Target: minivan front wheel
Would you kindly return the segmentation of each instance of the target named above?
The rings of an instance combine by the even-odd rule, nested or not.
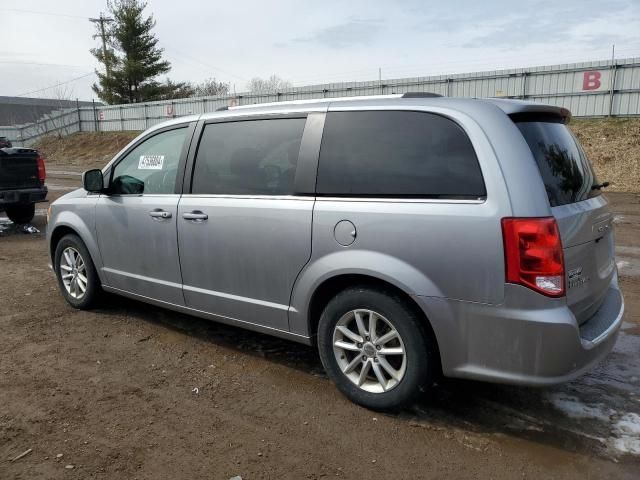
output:
[[[366,287],[352,287],[341,292],[328,303],[320,319],[318,331],[318,340],[321,359],[329,376],[343,393],[354,402],[372,409],[384,410],[407,404],[434,382],[436,367],[434,344],[419,323],[425,321],[399,296],[394,292]]]
[[[97,274],[87,248],[78,236],[70,234],[63,237],[56,246],[54,255],[55,271],[61,291],[66,300],[73,308],[86,309],[91,307],[98,293],[99,288]]]

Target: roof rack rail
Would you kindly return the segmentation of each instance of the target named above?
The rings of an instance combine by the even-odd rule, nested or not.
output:
[[[229,107],[227,106],[223,106],[218,108],[217,107],[216,111],[224,111],[229,110]]]
[[[401,98],[433,98],[442,97],[442,95],[430,92],[407,92],[403,94]]]

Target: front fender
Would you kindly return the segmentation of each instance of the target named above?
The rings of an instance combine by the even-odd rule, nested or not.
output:
[[[341,275],[353,274],[366,276],[385,281],[395,286],[410,295],[417,295],[443,297],[442,293],[439,289],[428,277],[408,263],[395,257],[375,251],[349,249],[328,254],[315,259],[312,258],[300,274],[293,288],[291,303],[292,308],[289,313],[290,332],[305,336],[312,336],[309,323],[308,310],[313,295],[317,288],[326,281]]]
[[[92,205],[84,205],[78,208],[59,210],[58,212],[54,211],[47,229],[47,241],[50,253],[53,255],[51,242],[56,231],[60,228],[67,228],[72,230],[79,236],[86,246],[93,262],[101,282],[104,283],[102,258],[101,257],[95,234],[95,201]]]

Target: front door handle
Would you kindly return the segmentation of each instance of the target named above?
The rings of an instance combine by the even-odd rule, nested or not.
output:
[[[164,210],[157,209],[159,210],[153,210],[149,212],[149,215],[154,218],[163,219],[168,219],[172,217],[172,213]]]
[[[195,211],[183,213],[182,217],[186,220],[188,220],[196,222],[202,222],[208,219],[208,215],[207,214],[197,210],[195,210]]]

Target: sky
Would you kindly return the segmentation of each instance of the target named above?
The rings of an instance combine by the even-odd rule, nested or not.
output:
[[[617,58],[640,57],[640,0],[561,0],[549,1],[477,0],[456,0],[433,2],[426,0],[356,0],[348,1],[238,0],[231,2],[204,0],[149,0],[146,10],[157,22],[155,31],[166,58],[173,66],[167,77],[174,81],[199,82],[211,77],[228,83],[240,93],[251,78],[277,75],[298,86],[314,84],[378,79],[380,72],[383,79],[491,70],[611,58],[611,50],[614,43]],[[101,68],[88,50],[100,45],[93,37],[96,28],[88,19],[107,11],[107,0],[0,0],[0,96],[62,97],[90,100],[95,96],[90,87],[95,81],[94,69]]]

